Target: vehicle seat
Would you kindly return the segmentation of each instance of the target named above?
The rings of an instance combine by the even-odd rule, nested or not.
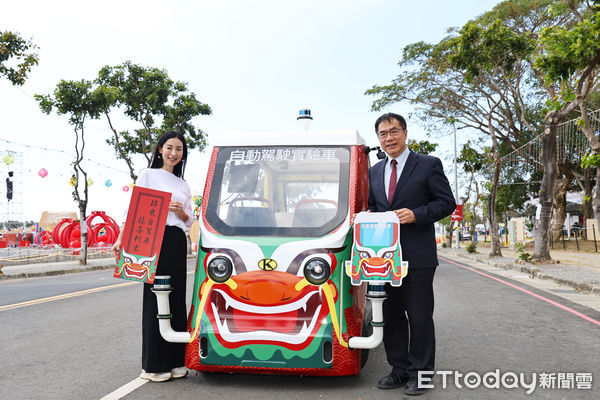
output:
[[[337,212],[337,208],[326,208],[322,209],[297,209],[294,214],[292,225],[294,227],[317,227],[322,226],[332,219]]]
[[[274,212],[271,208],[259,207],[229,207],[226,223],[231,226],[246,227],[275,227],[276,225]]]

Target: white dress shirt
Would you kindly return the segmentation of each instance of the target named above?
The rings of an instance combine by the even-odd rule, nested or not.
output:
[[[396,182],[399,178],[400,177],[408,157],[410,151],[407,147],[399,156],[395,158],[397,163],[396,168]],[[392,171],[391,162],[393,159],[388,154],[384,170],[384,180],[386,197],[389,191],[389,187],[390,179]]]

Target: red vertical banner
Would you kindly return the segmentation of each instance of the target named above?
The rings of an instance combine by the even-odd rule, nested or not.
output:
[[[114,277],[142,282],[153,283],[158,261],[165,228],[171,194],[166,192],[134,186],[122,238],[121,254],[114,272]]]

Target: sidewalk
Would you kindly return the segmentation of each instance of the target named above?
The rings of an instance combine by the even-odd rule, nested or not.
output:
[[[4,266],[0,269],[0,280],[5,279],[10,279],[34,277],[41,276],[58,275],[68,273],[83,272],[104,269],[114,269],[116,264],[114,257],[107,258],[87,259],[87,265],[80,265],[77,260],[31,264]]]
[[[107,258],[87,259],[87,265],[80,265],[77,260],[30,264],[3,266],[2,268],[0,263],[0,280],[24,278],[55,275],[59,275],[69,273],[83,272],[108,269],[114,269],[116,265],[114,257]],[[195,254],[188,254],[188,259],[197,257]]]
[[[555,250],[550,251],[551,257],[558,262],[554,264],[545,264],[535,265],[519,260],[517,251],[502,247],[502,257],[489,257],[490,248],[478,248],[478,253],[467,253],[464,246],[459,249],[438,247],[438,254],[443,257],[448,257],[454,260],[482,262],[496,267],[524,272],[534,279],[550,280],[564,286],[568,286],[579,292],[600,295],[600,253],[588,253],[571,251]]]

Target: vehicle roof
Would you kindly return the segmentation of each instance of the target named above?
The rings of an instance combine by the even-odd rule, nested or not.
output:
[[[357,130],[343,129],[336,129],[334,130],[283,131],[264,132],[242,131],[232,131],[214,138],[213,146],[262,146],[285,145],[362,145],[366,143]]]

